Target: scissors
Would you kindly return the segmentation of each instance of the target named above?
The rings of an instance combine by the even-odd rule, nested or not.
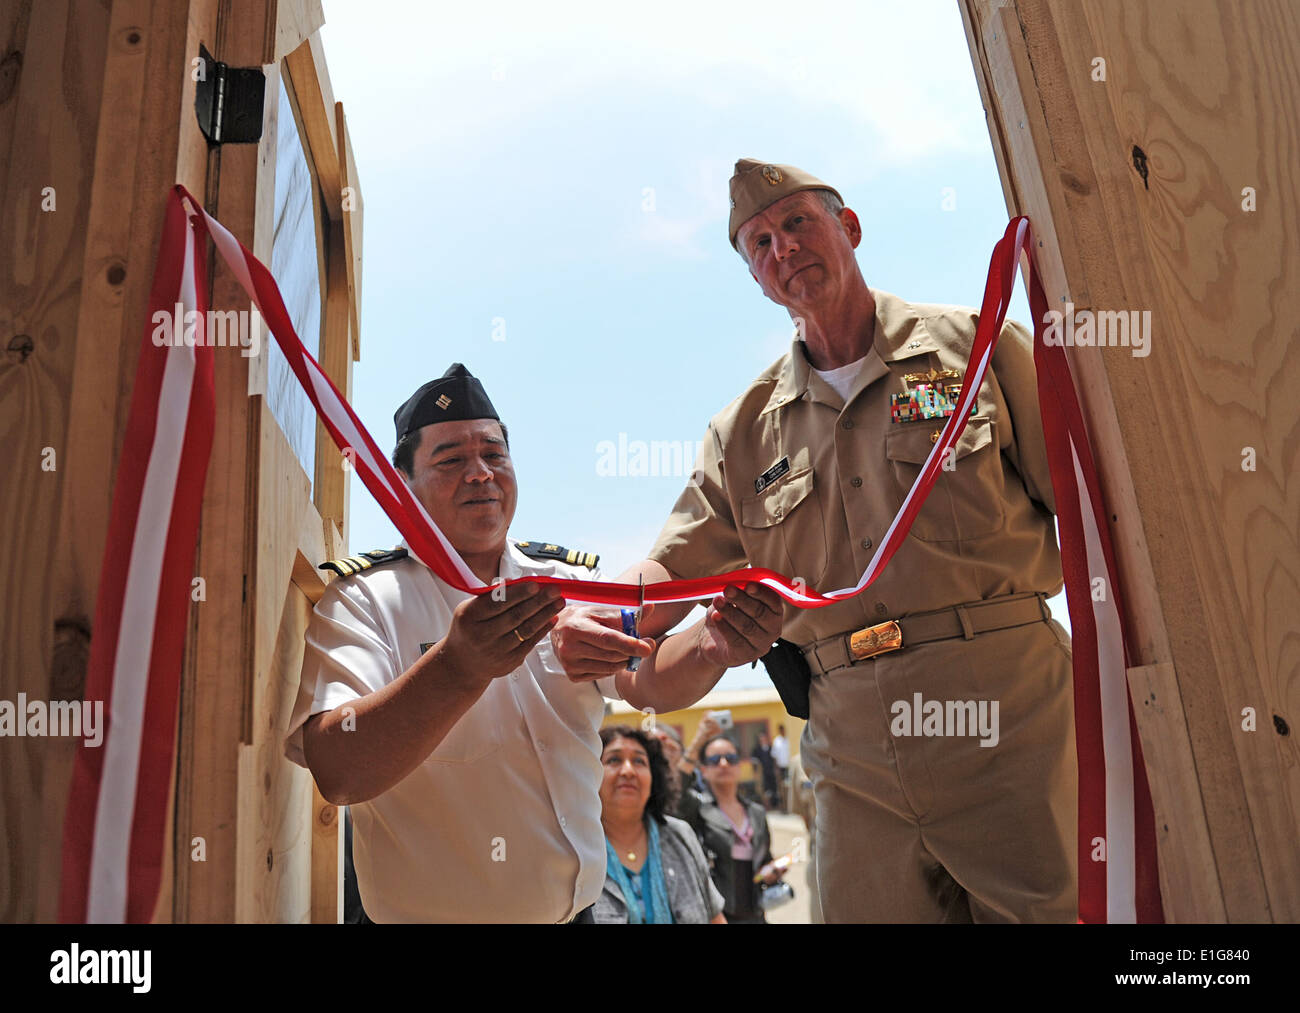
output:
[[[639,637],[638,630],[639,621],[643,613],[645,596],[644,586],[644,575],[640,573],[638,583],[638,607],[634,609],[625,608],[621,609],[622,624],[624,634],[631,637]],[[637,671],[640,659],[636,657],[629,657],[627,667],[629,671]]]

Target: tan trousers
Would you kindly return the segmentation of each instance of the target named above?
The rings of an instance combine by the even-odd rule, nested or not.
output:
[[[1069,639],[1058,623],[1045,621],[962,639],[939,641],[880,656],[815,678],[801,750],[815,788],[818,891],[826,922],[1073,922],[1077,920],[1077,777]],[[982,699],[984,724],[970,721]]]

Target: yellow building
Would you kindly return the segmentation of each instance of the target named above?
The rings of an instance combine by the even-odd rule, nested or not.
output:
[[[741,780],[751,782],[756,787],[760,781],[755,765],[749,758],[757,742],[759,731],[767,733],[769,742],[776,737],[778,728],[783,725],[792,757],[798,754],[800,738],[805,722],[788,714],[773,687],[715,691],[708,694],[691,707],[672,712],[652,715],[656,724],[671,726],[681,735],[684,744],[690,743],[706,713],[710,711],[729,711],[734,725],[728,734],[737,742],[742,759]],[[627,725],[648,729],[651,715],[634,709],[624,701],[608,703],[602,726]]]

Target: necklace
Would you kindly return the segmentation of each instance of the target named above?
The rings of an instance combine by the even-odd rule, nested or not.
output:
[[[624,852],[629,862],[635,862],[637,859],[637,854],[635,850],[628,850]],[[619,846],[616,848],[621,851],[623,847]],[[638,836],[638,841],[640,840],[640,836]]]

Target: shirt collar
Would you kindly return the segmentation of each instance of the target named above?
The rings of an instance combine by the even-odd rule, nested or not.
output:
[[[547,559],[535,559],[528,556],[519,549],[513,540],[508,538],[506,549],[502,557],[499,573],[506,581],[526,576],[556,576],[555,561]]]
[[[870,289],[875,305],[876,326],[873,341],[850,395],[850,400],[872,383],[889,373],[888,363],[938,351],[938,344],[927,328],[924,320],[908,302],[894,295],[880,290]],[[795,338],[777,381],[761,414],[774,410],[807,395],[812,401],[826,403],[837,409],[844,407],[838,394],[814,372],[804,352],[804,342]]]

